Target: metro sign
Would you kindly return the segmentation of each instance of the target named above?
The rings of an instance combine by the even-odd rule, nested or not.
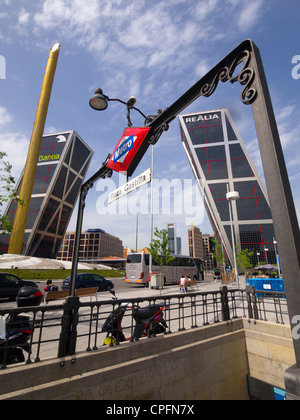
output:
[[[116,149],[113,155],[113,162],[115,163],[119,161],[121,163],[122,161],[123,163],[128,152],[134,148],[134,141],[136,141],[137,137],[133,134],[129,137],[123,137],[121,145]]]
[[[144,153],[137,153],[142,150],[140,149],[146,137],[150,130],[150,128],[146,127],[127,127],[124,131],[110,159],[107,164],[107,167],[115,171],[120,172],[128,172],[128,168],[131,167],[129,176],[131,176],[134,170],[141,158]]]

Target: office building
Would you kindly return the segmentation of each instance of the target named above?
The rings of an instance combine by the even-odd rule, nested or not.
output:
[[[22,255],[55,259],[70,220],[82,184],[87,172],[93,153],[89,146],[85,143],[75,131],[70,131],[53,134],[48,134],[43,136],[35,177],[24,238]],[[16,204],[10,201],[4,214],[9,218],[11,225],[13,225],[16,209]],[[2,255],[7,252],[10,235],[0,235],[0,251]],[[15,188],[19,191],[23,176],[23,172]]]
[[[176,224],[174,223],[170,223],[168,224],[167,225],[167,233],[169,237],[169,248],[171,252],[172,255],[181,255],[182,246],[180,237],[177,237]]]
[[[188,242],[189,256],[195,258],[200,258],[203,262],[204,260],[204,254],[203,247],[202,234],[199,228],[191,224],[189,229],[188,230]]]
[[[251,159],[227,109],[216,110],[183,115],[179,117],[181,133],[183,145],[192,168],[196,179],[203,181],[197,183],[202,186],[205,206],[217,239],[222,243],[229,264],[233,267],[233,255],[229,204],[226,198],[227,185],[230,191],[237,191],[239,195],[239,200],[232,202],[233,224],[237,251],[244,249],[253,252],[252,263],[257,265],[257,253],[261,254],[261,260],[277,263],[273,245],[274,231],[272,218],[266,189]]]
[[[176,234],[176,224],[167,224],[167,232],[169,239],[169,248],[171,252],[171,254],[177,254]]]
[[[86,261],[97,262],[106,257],[117,257],[124,258],[122,241],[118,238],[105,232],[103,229],[90,229],[81,233],[79,256],[79,261]],[[75,232],[67,232],[64,237],[63,241],[57,256],[57,259],[65,261],[72,261],[75,237]]]
[[[216,266],[216,262],[214,256],[213,249],[214,251],[214,246],[213,241],[215,238],[214,234],[203,234],[202,236],[203,252],[203,256],[204,266],[207,270],[211,270],[215,268]]]

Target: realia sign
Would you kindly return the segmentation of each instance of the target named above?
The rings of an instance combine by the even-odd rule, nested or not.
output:
[[[128,172],[128,175],[131,176],[141,157],[141,149],[144,149],[144,147],[141,148],[150,130],[150,128],[146,127],[127,127],[124,131],[107,165],[111,169],[118,172]]]

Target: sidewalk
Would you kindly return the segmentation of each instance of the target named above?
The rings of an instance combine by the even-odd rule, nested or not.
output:
[[[118,299],[135,298],[143,298],[164,296],[181,294],[186,295],[192,294],[196,292],[207,292],[218,291],[224,286],[219,279],[218,281],[212,281],[198,282],[197,286],[192,289],[193,290],[189,289],[187,293],[180,292],[180,289],[178,285],[170,285],[164,286],[161,290],[157,289],[152,289],[148,287],[129,287],[128,290],[123,290],[115,294]],[[107,300],[108,293],[102,293],[98,295],[98,300]],[[245,281],[243,277],[240,281],[240,289],[245,289]],[[237,289],[236,285],[229,284],[231,285],[227,285],[228,289]]]

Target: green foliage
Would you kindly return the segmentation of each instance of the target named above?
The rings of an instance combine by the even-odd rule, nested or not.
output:
[[[249,252],[248,249],[244,249],[244,250],[239,251],[236,256],[237,261],[237,265],[240,270],[252,269],[253,267],[253,265],[251,263],[250,257],[254,255],[254,252]]]
[[[243,249],[245,250],[241,250],[236,254],[237,266],[240,270],[244,270],[253,268],[250,257],[254,255],[254,252],[249,252],[248,249]],[[221,244],[217,241],[215,239],[211,239],[214,245],[214,257],[217,261],[217,265],[219,266],[223,264],[225,260]]]
[[[222,246],[217,240],[213,239],[212,238],[213,246],[213,253],[215,260],[216,258],[217,266],[220,266],[224,264],[225,260],[223,252]]]
[[[154,265],[157,265],[161,267],[165,266],[170,262],[174,260],[176,258],[171,256],[171,251],[168,246],[169,238],[168,234],[163,230],[158,230],[157,226],[155,229],[154,236],[158,239],[154,239],[147,249],[150,253],[151,254],[153,259]]]
[[[255,266],[256,267],[257,266],[261,266],[266,265],[266,261],[262,260],[263,261],[259,261]]]
[[[12,165],[8,161],[2,160],[8,155],[4,152],[0,152],[0,207],[2,207],[4,203],[7,203],[11,199],[18,203],[22,205],[24,202],[17,197],[17,193],[15,189],[15,181],[11,174]],[[10,233],[12,229],[8,218],[0,213],[0,230],[2,230],[2,234]]]

